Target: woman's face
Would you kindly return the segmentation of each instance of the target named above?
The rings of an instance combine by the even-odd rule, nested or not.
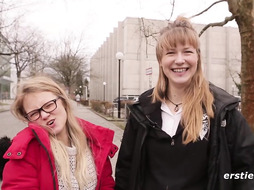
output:
[[[164,73],[167,77],[170,85],[173,86],[171,85],[178,87],[185,87],[189,85],[191,80],[197,69],[198,59],[198,55],[196,49],[192,46],[188,44],[185,45],[177,44],[176,47],[163,52],[163,55],[160,64]]]
[[[50,133],[55,135],[60,138],[65,136],[62,135],[67,135],[66,123],[67,119],[67,114],[62,102],[63,101],[54,94],[50,92],[37,92],[35,93],[30,93],[25,96],[23,102],[23,106],[26,113],[26,114],[30,116],[30,122],[34,123],[42,127],[47,129]],[[37,119],[34,121],[32,120]]]

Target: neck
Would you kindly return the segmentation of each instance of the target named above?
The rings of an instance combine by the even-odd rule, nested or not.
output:
[[[71,147],[71,140],[70,139],[67,131],[66,128],[62,131],[62,132],[57,135],[57,139],[61,141],[63,143],[64,143],[65,146],[67,146]]]
[[[182,103],[184,94],[184,90],[185,89],[181,88],[170,87],[167,94],[167,98],[176,104],[178,104]]]

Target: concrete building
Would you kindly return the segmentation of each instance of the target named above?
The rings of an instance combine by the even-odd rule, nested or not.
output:
[[[119,74],[118,70],[120,61],[120,96],[126,96],[139,95],[144,91],[155,86],[157,82],[158,74],[158,63],[156,59],[155,49],[156,43],[156,37],[161,28],[167,26],[167,21],[146,19],[142,18],[127,18],[123,21],[118,23],[118,27],[114,29],[92,57],[90,63],[91,70],[90,77],[90,99],[97,100],[113,101],[118,95]],[[240,36],[237,28],[229,27],[213,27],[205,31],[201,37],[201,48],[202,60],[205,74],[208,80],[219,86],[232,94],[237,95],[237,90],[231,77],[239,83],[239,79],[236,73],[240,72],[241,47],[240,42]],[[203,29],[205,25],[198,24],[194,24],[195,29],[199,32]],[[122,52],[124,56],[122,60],[116,58],[116,52]]]
[[[13,98],[12,88],[13,78],[12,65],[11,67],[10,60],[11,60],[13,56],[11,56],[9,50],[6,45],[8,42],[8,41],[0,32],[0,53],[1,51],[0,60],[0,100],[4,99],[8,99]]]

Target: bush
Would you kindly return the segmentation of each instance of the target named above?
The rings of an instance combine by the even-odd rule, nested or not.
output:
[[[105,115],[110,114],[110,110],[113,108],[113,104],[111,102],[103,101],[101,103],[104,110],[104,113]]]
[[[104,112],[103,111],[102,105],[100,101],[92,100],[90,101],[91,105],[91,108],[95,111],[100,113]]]
[[[81,98],[80,103],[85,106],[89,106],[89,100],[86,100],[82,99]]]

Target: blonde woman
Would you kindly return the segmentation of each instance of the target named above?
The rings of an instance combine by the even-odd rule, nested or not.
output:
[[[254,189],[254,136],[244,118],[237,110],[238,100],[221,89],[209,83],[203,76],[201,61],[199,37],[187,18],[179,17],[162,30],[157,42],[156,53],[159,66],[159,78],[155,88],[144,92],[139,98],[139,102],[130,106],[131,114],[125,129],[116,167],[116,190],[233,190]]]
[[[12,113],[19,119],[28,123],[28,127],[17,134],[13,139],[10,147],[4,155],[4,158],[9,160],[4,167],[3,176],[2,190],[26,189],[41,190],[110,190],[114,189],[114,180],[112,176],[112,170],[109,156],[112,157],[118,148],[112,143],[113,137],[113,131],[93,124],[81,119],[76,118],[73,114],[70,101],[62,88],[50,78],[43,76],[38,76],[23,81],[18,85],[16,98],[12,106]]]

